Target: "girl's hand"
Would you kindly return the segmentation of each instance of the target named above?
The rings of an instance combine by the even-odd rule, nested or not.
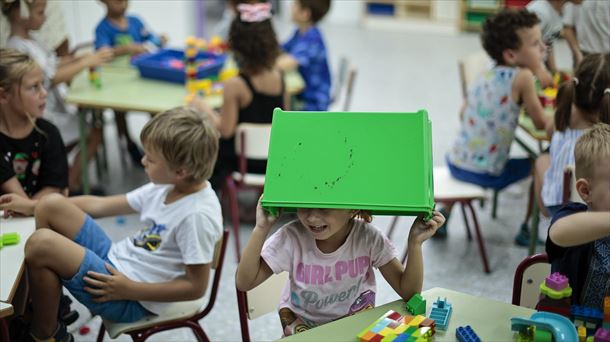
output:
[[[263,228],[261,229],[269,230],[278,219],[280,215],[275,216],[264,210],[261,205],[261,201],[263,197],[261,196],[258,201],[256,211],[256,227]]]
[[[0,197],[0,210],[3,210],[5,216],[32,216],[34,213],[34,211],[37,201],[22,197],[16,194],[6,194]],[[15,213],[20,215],[14,215]]]
[[[114,54],[114,52],[112,48],[107,47],[103,47],[95,52],[95,53],[89,55],[85,57],[87,66],[90,67],[98,66],[109,61],[113,58]]]
[[[121,300],[125,300],[129,299],[129,292],[133,282],[109,264],[107,262],[106,269],[111,273],[110,275],[89,271],[83,279],[90,286],[85,286],[84,290],[91,294],[95,302],[101,302]]]
[[[213,111],[211,107],[209,105],[202,97],[196,95],[194,96],[193,96],[189,103],[189,105],[198,111],[207,115]]]
[[[420,215],[413,224],[410,230],[408,241],[409,244],[417,244],[421,245],[425,241],[435,234],[435,233],[445,222],[445,217],[441,213],[437,211],[433,211],[433,217],[425,223]]]

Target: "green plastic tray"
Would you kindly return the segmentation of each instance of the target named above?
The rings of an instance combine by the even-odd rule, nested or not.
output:
[[[422,213],[429,218],[434,207],[433,172],[431,134],[431,123],[425,110],[414,113],[316,112],[289,112],[274,109],[262,207],[275,214],[280,207],[287,212],[294,212],[298,208],[368,209],[375,215],[397,215],[414,216]]]

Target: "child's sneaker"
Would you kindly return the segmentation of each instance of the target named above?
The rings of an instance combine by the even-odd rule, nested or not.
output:
[[[529,246],[530,242],[530,235],[529,228],[527,224],[528,223],[522,223],[521,227],[519,232],[515,238],[515,244],[519,246],[525,247]],[[541,240],[538,237],[537,241],[537,245],[544,245],[545,243]]]
[[[65,324],[59,321],[58,327],[54,335],[49,338],[43,339],[33,336],[31,332],[27,335],[26,341],[29,342],[74,342],[74,338],[72,334],[67,331]]]

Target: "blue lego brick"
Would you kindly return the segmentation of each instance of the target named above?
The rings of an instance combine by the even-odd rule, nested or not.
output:
[[[452,305],[445,300],[447,299],[441,300],[439,296],[436,302],[433,303],[432,309],[429,318],[435,320],[436,329],[441,330],[447,330],[449,320],[452,312]]]
[[[458,327],[456,330],[456,337],[459,342],[481,342],[481,340],[476,334],[471,327],[471,326],[468,325],[464,327]]]
[[[410,335],[411,334],[402,333],[395,338],[393,342],[406,342]]]
[[[571,308],[571,314],[573,318],[577,318],[588,321],[593,321],[601,323],[603,319],[603,314],[601,310],[594,308],[580,306],[573,305]]]

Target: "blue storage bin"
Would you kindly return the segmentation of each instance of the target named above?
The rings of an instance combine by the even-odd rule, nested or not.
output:
[[[170,66],[171,61],[178,61],[184,63],[184,52],[180,50],[165,49],[151,54],[147,54],[136,57],[132,60],[132,64],[136,66],[139,70],[141,77],[145,78],[149,78],[184,84],[185,82],[185,71],[184,67],[178,68]],[[220,55],[204,52],[199,52],[197,59],[201,62],[203,60],[208,60],[209,64],[200,66],[197,71],[197,78],[202,79],[218,75],[226,59],[226,55]]]

